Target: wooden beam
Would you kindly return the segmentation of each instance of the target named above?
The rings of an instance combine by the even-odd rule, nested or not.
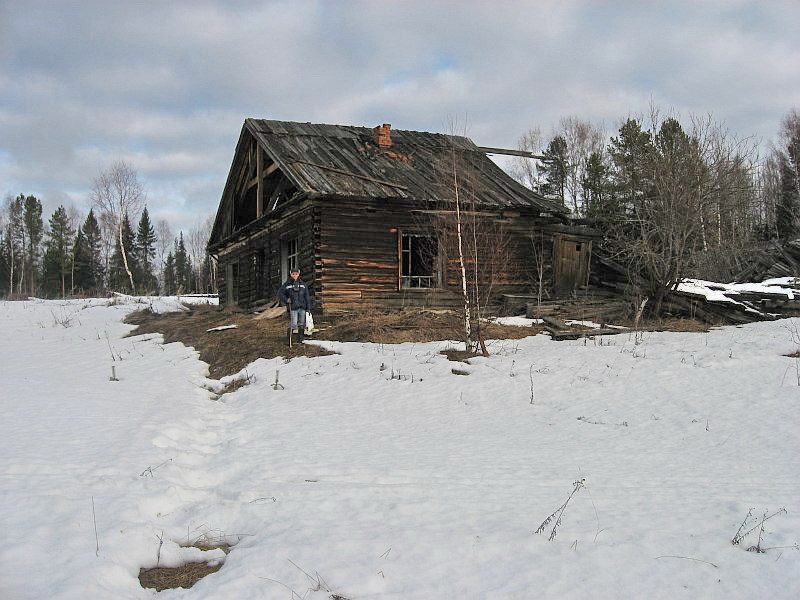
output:
[[[259,184],[259,182],[265,179],[279,168],[277,164],[271,163],[266,169],[262,169],[262,173],[261,178],[257,175],[248,181],[247,182],[244,188],[245,191],[250,189],[250,188]]]
[[[528,151],[485,147],[479,147],[479,150],[487,154],[499,154],[531,158],[541,160],[545,160],[545,156]]]
[[[257,181],[256,204],[256,218],[262,217],[263,211],[263,151],[261,145],[257,143],[256,158],[256,177]]]
[[[277,184],[269,200],[267,210],[271,213],[276,209],[280,195],[284,190],[288,181],[283,177]]]

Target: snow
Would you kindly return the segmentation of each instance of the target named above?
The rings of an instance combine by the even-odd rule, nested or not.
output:
[[[798,280],[787,277],[778,279],[767,280],[761,283],[735,283],[725,284],[695,279],[684,279],[677,287],[678,291],[686,292],[703,295],[709,300],[730,302],[736,304],[741,304],[729,296],[747,292],[756,293],[783,294],[789,300],[794,300],[794,291],[790,286]]]
[[[3,434],[0,438],[1,599],[153,598],[137,581],[138,569],[204,559],[224,562],[222,569],[189,588],[160,592],[163,598],[329,598],[333,593],[352,599],[509,598],[797,598],[800,594],[800,533],[800,365],[784,355],[800,349],[800,322],[787,319],[697,333],[646,333],[641,343],[624,334],[605,339],[553,342],[546,336],[490,341],[491,356],[454,364],[438,353],[447,343],[385,345],[312,341],[337,352],[325,357],[259,360],[221,382],[207,379],[207,367],[192,349],[151,334],[125,338],[124,314],[143,305],[134,299],[56,302],[36,301],[0,303]],[[730,542],[751,507],[757,516],[785,507],[787,512],[766,521],[761,554],[745,550],[757,542],[757,530],[737,547]],[[569,500],[554,540],[534,531],[572,493],[574,481],[586,484]],[[229,556],[181,546],[199,538],[235,544]],[[216,399],[226,380],[247,375],[251,384]],[[180,310],[178,298],[146,300],[154,311]]]

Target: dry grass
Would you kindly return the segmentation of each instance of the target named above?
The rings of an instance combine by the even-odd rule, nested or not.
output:
[[[256,319],[253,314],[210,306],[192,306],[188,311],[157,314],[148,309],[131,313],[125,321],[138,327],[130,335],[161,333],[166,343],[179,342],[198,350],[201,359],[209,364],[210,377],[217,379],[236,373],[258,358],[317,356],[329,354],[317,346],[295,343],[290,350],[286,340],[287,321],[283,315],[273,319]],[[313,339],[386,343],[419,342],[462,339],[460,320],[455,313],[413,309],[393,312],[361,312],[335,317],[320,325],[320,330],[314,334]],[[498,339],[515,339],[539,333],[543,329],[538,326],[525,328],[492,324],[485,324],[484,337]],[[236,325],[235,329],[208,332],[208,329],[226,325]],[[244,380],[233,383],[230,391],[248,383]]]
[[[662,319],[645,319],[639,322],[639,329],[643,331],[664,332],[662,331],[679,332],[709,332],[714,326],[696,319],[680,318],[664,318]],[[634,326],[634,319],[615,321],[613,324],[627,327],[633,330]]]
[[[209,364],[210,377],[217,379],[236,373],[258,358],[317,356],[329,354],[315,345],[294,343],[290,350],[286,340],[287,321],[284,315],[271,319],[256,319],[253,314],[241,311],[197,305],[184,312],[157,314],[148,309],[131,313],[125,322],[139,326],[130,335],[161,333],[166,343],[179,342],[198,350],[201,359]],[[318,323],[319,329],[311,339],[383,343],[388,344],[463,339],[463,325],[459,316],[454,312],[419,309],[406,309],[392,312],[366,311],[331,317],[327,321]],[[669,319],[665,320],[651,320],[640,323],[640,329],[650,331],[706,332],[711,327],[699,321],[687,319]],[[543,332],[543,325],[523,327],[483,323],[483,334],[486,339],[518,339]],[[454,349],[445,353],[452,360],[464,361],[476,355]],[[235,329],[208,332],[208,329],[226,325],[236,325]],[[247,384],[247,380],[236,380],[227,392]],[[620,322],[615,324],[632,326],[633,323]]]
[[[188,311],[156,314],[149,310],[136,311],[129,315],[125,322],[139,326],[129,335],[139,335],[147,333],[162,333],[166,343],[179,342],[192,347],[200,353],[200,359],[209,364],[210,377],[217,379],[236,373],[258,358],[309,356],[329,354],[316,346],[295,343],[290,350],[287,343],[287,320],[283,317],[272,319],[254,319],[252,314],[236,311],[222,310],[212,306],[193,306]],[[235,329],[208,332],[208,329],[226,325],[237,325]]]
[[[205,563],[190,563],[177,567],[172,568],[162,567],[157,567],[149,569],[140,569],[139,580],[142,587],[154,589],[158,591],[177,588],[190,588],[202,578],[219,570],[223,564],[212,566]]]
[[[325,339],[334,339],[342,341],[354,341],[382,343],[424,342],[446,340],[460,340],[464,338],[462,320],[456,313],[449,311],[436,311],[421,309],[406,309],[392,312],[370,311],[349,314],[332,320],[329,327],[316,336]],[[484,337],[488,339],[518,339],[539,333],[544,329],[540,326],[526,327],[508,326],[490,323],[485,323],[483,327]]]
[[[154,589],[161,591],[165,589],[189,588],[202,578],[221,569],[223,563],[212,566],[204,562],[194,562],[175,567],[157,567],[149,569],[140,569],[139,580],[142,587]],[[189,545],[204,551],[220,549],[227,555],[230,551],[230,545],[226,543],[210,544],[198,542]]]

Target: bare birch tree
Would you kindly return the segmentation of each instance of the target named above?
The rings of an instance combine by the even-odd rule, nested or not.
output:
[[[537,159],[522,157],[514,157],[511,163],[510,170],[510,175],[523,185],[535,191],[539,192],[541,187],[541,179]],[[542,154],[545,145],[541,130],[537,125],[529,130],[518,140],[518,149],[522,151],[538,154]]]
[[[146,194],[143,186],[139,181],[136,170],[125,161],[121,160],[114,163],[107,169],[102,171],[95,179],[90,196],[93,203],[104,218],[113,225],[121,251],[125,268],[130,280],[132,290],[135,294],[135,286],[134,279],[129,263],[123,240],[123,219],[126,214],[135,220],[145,200]]]
[[[203,268],[206,255],[206,249],[213,225],[214,221],[214,216],[210,216],[206,218],[198,221],[190,230],[187,237],[187,243],[189,256],[195,275],[196,288],[195,291],[199,292],[204,290],[208,282],[205,279]]]

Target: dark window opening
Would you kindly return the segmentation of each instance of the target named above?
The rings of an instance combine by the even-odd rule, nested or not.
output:
[[[243,195],[237,198],[234,214],[234,230],[240,229],[252,221],[256,218],[256,187],[253,186]]]
[[[287,241],[286,251],[287,257],[287,263],[288,271],[291,272],[292,270],[299,269],[299,263],[298,250],[299,246],[298,239],[294,238]]]
[[[437,242],[435,237],[426,235],[414,234],[403,234],[401,249],[401,288],[435,288],[437,284],[436,260],[437,256]]]

